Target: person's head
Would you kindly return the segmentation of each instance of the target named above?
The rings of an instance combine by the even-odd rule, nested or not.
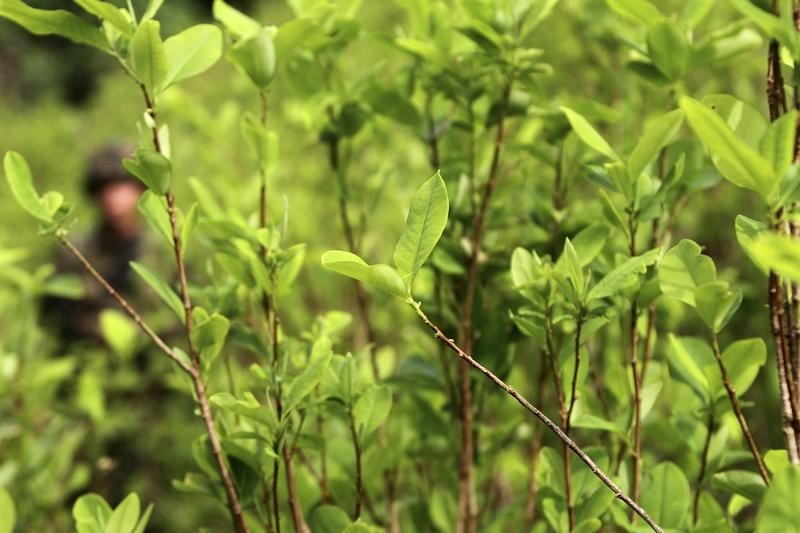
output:
[[[138,224],[137,202],[143,190],[143,186],[139,180],[127,172],[122,163],[123,158],[130,157],[133,151],[129,145],[119,143],[107,145],[101,148],[92,155],[87,168],[85,185],[87,194],[95,201],[100,209],[103,221],[106,226],[121,237],[131,237],[137,232]]]

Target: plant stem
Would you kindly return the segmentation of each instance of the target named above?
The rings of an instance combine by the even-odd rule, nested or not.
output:
[[[425,314],[417,302],[409,301],[419,317],[432,331],[436,339],[442,342],[447,346],[463,361],[467,363],[493,382],[498,387],[504,391],[538,419],[577,455],[592,472],[597,477],[614,493],[616,498],[621,500],[648,524],[652,530],[658,533],[663,533],[663,530],[641,506],[623,492],[605,472],[557,425],[549,418],[514,389],[464,351],[454,340],[447,337]]]
[[[280,464],[278,458],[275,458],[273,462],[272,496],[272,507],[277,533],[280,533],[281,529],[280,522],[279,495],[278,497],[279,476]],[[279,453],[280,449],[274,449],[273,452]]]
[[[757,446],[747,423],[737,397],[734,387],[730,381],[728,372],[723,360],[716,334],[712,334],[712,344],[714,355],[721,373],[722,380],[735,414],[757,466],[759,473],[766,485],[769,485],[769,477],[761,456]]]
[[[355,521],[359,519],[361,512],[362,501],[364,493],[363,487],[362,456],[361,446],[356,429],[351,405],[349,416],[350,420],[350,430],[354,448],[356,473],[356,480],[355,478],[356,490],[353,519]]]
[[[529,531],[532,527],[536,517],[538,485],[536,479],[536,473],[538,466],[540,453],[542,442],[542,430],[541,425],[537,424],[534,428],[534,432],[531,441],[529,451],[529,463],[530,467],[528,485],[528,498],[525,510],[525,530]],[[544,393],[547,375],[547,365],[541,360],[536,390],[536,401],[539,406],[544,402]]]
[[[480,206],[474,216],[472,227],[471,251],[459,335],[460,342],[468,352],[472,349],[472,319],[475,293],[477,282],[478,264],[486,217],[492,194],[496,185],[504,133],[505,114],[510,96],[511,84],[510,79],[502,92],[500,112],[495,136],[494,147],[489,173],[481,200]],[[476,507],[474,493],[474,469],[473,465],[474,445],[472,401],[468,366],[463,360],[459,366],[460,413],[462,446],[459,458],[459,476],[458,519],[457,530],[467,533],[472,533],[475,529]]]
[[[577,398],[577,387],[578,375],[581,361],[580,352],[582,321],[582,309],[578,309],[576,320],[577,325],[576,329],[574,345],[574,356],[575,360],[571,385],[571,392],[569,405],[564,422],[564,431],[567,436],[570,436],[571,426],[571,418]],[[571,466],[566,446],[564,448],[565,490],[565,494],[567,501],[568,517],[570,530],[575,529],[575,511],[572,491]]]
[[[696,484],[693,505],[693,525],[697,523],[699,516],[699,501],[703,482],[705,477],[708,464],[708,458],[711,439],[713,434],[714,420],[714,416],[713,407],[711,407],[707,423],[707,433],[703,448],[701,459],[701,465]]]

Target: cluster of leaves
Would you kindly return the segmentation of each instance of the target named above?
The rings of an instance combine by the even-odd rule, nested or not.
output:
[[[275,28],[216,0],[212,12],[218,24],[198,24],[162,40],[158,0],[151,0],[141,13],[100,0],[75,0],[99,25],[67,11],[35,9],[21,0],[0,0],[0,14],[35,34],[58,35],[106,52],[134,80],[144,97],[138,149],[123,165],[147,187],[138,205],[163,254],[177,257],[179,283],[142,261],[130,266],[183,327],[188,338],[159,343],[177,371],[164,379],[203,416],[207,431],[182,445],[196,465],[172,486],[198,501],[209,499],[228,511],[236,530],[348,531],[501,528],[566,531],[641,530],[603,481],[511,404],[486,380],[458,371],[447,350],[467,346],[472,357],[559,418],[559,425],[613,480],[667,530],[787,532],[793,525],[800,470],[755,419],[782,420],[765,374],[769,343],[760,337],[740,338],[731,321],[748,297],[692,239],[670,246],[685,202],[712,194],[719,178],[754,193],[769,216],[762,222],[740,214],[731,230],[758,269],[800,282],[800,243],[789,236],[774,234],[775,212],[792,221],[800,194],[795,145],[797,110],[768,123],[754,107],[732,96],[713,94],[695,100],[691,73],[725,67],[762,43],[749,21],[780,43],[792,64],[800,55],[788,1],[776,17],[744,0],[731,2],[746,18],[708,31],[714,1],[692,0],[674,15],[646,0],[610,0],[592,12],[618,19],[627,72],[661,107],[643,106],[625,118],[638,135],[615,139],[612,110],[566,92],[547,95],[545,77],[559,73],[538,43],[545,24],[575,7],[556,0],[438,1],[396,0],[409,22],[393,36],[379,36],[397,64],[362,65],[354,75],[345,59],[356,43],[375,43],[361,18],[361,1],[290,1],[296,17]],[[230,185],[235,194],[256,183],[259,201],[221,195],[211,173],[184,180],[161,111],[182,99],[179,83],[206,72],[223,57],[239,71],[249,96],[259,96],[260,110],[236,107],[235,122],[253,161]],[[301,276],[320,279],[346,301],[348,292],[306,259],[306,244],[290,242],[287,199],[277,217],[273,191],[281,173],[292,175],[297,162],[285,157],[270,101],[287,99],[285,110],[326,152],[322,171],[335,186],[327,213],[338,210],[345,237],[329,226],[320,232],[326,251],[321,266],[378,290],[365,293],[357,286],[353,312],[319,310]],[[373,217],[386,194],[384,181],[363,177],[366,157],[387,133],[412,136],[408,153],[427,153],[426,181],[415,191],[390,264],[369,262],[392,241]],[[68,246],[76,209],[56,190],[40,195],[24,156],[9,150],[3,159],[5,177],[19,206]],[[150,516],[133,493],[113,510],[99,495],[79,497],[72,512],[79,531],[143,531]],[[17,296],[30,307],[45,294],[80,296],[74,282],[46,271],[16,276]],[[69,469],[80,438],[65,432],[57,463],[59,496],[85,488],[87,472]],[[121,355],[130,352],[139,315],[103,314],[110,349]],[[22,387],[54,389],[72,373],[72,359],[36,363],[47,373]],[[104,413],[91,394],[101,387],[92,373],[78,401],[100,426]],[[0,532],[14,527],[14,502],[0,489]],[[0,468],[0,487],[33,468],[36,456],[19,454],[20,473]],[[431,340],[385,294],[403,301],[437,334]],[[190,191],[196,200],[182,211],[171,191]],[[400,162],[403,152],[388,145],[376,158]],[[739,400],[751,387],[760,391],[758,407]],[[188,284],[182,261],[191,252]],[[18,375],[5,364],[2,376]]]

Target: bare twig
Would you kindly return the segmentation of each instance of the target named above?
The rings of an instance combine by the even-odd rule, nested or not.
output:
[[[757,466],[759,473],[766,485],[769,485],[769,476],[760,453],[745,418],[735,390],[730,380],[728,372],[722,357],[716,334],[712,335],[712,344],[714,355],[721,373],[722,381],[737,419]]]
[[[706,473],[708,462],[708,457],[710,448],[710,444],[713,433],[714,423],[714,413],[712,408],[709,413],[707,424],[707,433],[702,452],[700,469],[696,483],[693,504],[693,523],[696,524],[699,517],[699,501],[703,483]]]
[[[569,436],[571,431],[571,419],[577,397],[577,385],[581,359],[580,354],[582,319],[582,309],[578,309],[576,320],[577,325],[575,334],[574,349],[574,356],[575,360],[571,384],[570,402],[563,422],[565,435]],[[575,529],[575,510],[573,498],[573,492],[571,472],[571,464],[568,455],[568,450],[564,446],[565,491],[567,506],[569,526],[570,530]]]
[[[471,250],[459,334],[459,341],[467,351],[471,351],[472,341],[472,319],[481,243],[483,238],[485,220],[492,195],[496,186],[500,157],[504,136],[505,115],[511,91],[510,79],[502,93],[500,111],[495,137],[493,154],[487,179],[478,210],[474,214],[472,227]],[[467,364],[462,361],[459,367],[460,412],[462,445],[459,457],[459,467],[458,530],[464,533],[474,532],[477,512],[474,495],[474,473],[473,462],[474,446],[472,402],[468,368]]]
[[[513,398],[528,411],[535,416],[579,457],[596,476],[622,501],[640,517],[657,533],[663,533],[663,530],[639,504],[624,493],[602,469],[555,423],[514,389],[464,351],[454,340],[447,337],[425,314],[417,302],[409,302],[414,308],[418,316],[432,331],[437,339],[445,344],[463,361],[477,370]]]

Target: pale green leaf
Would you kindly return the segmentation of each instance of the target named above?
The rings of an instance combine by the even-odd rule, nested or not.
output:
[[[0,16],[9,19],[35,35],[58,35],[69,39],[77,43],[90,45],[107,52],[110,51],[110,47],[100,28],[90,24],[74,14],[64,10],[45,10],[32,8],[20,0],[0,0]]]
[[[677,245],[668,251],[659,265],[658,276],[661,289],[664,294],[695,307],[695,292],[697,287],[716,280],[716,269],[710,257],[701,254],[702,248],[693,241],[684,239]]]
[[[285,416],[299,405],[302,400],[312,392],[319,382],[327,369],[332,357],[331,343],[328,338],[324,337],[315,342],[313,346],[309,362],[302,372],[289,386],[286,392],[283,415]]]
[[[668,145],[680,129],[683,122],[683,113],[679,108],[660,116],[651,122],[646,128],[642,137],[637,144],[628,161],[628,173],[634,181],[650,162],[658,155],[662,148]]]
[[[14,502],[9,492],[4,488],[0,488],[0,533],[12,533],[16,522],[16,510]]]
[[[763,233],[752,242],[750,249],[764,267],[775,272],[784,277],[796,282],[800,282],[800,242],[788,236],[771,233]]]
[[[674,528],[680,530],[686,530],[686,520],[688,516],[691,503],[691,493],[689,484],[682,470],[673,463],[664,462],[649,470],[650,481],[643,486],[640,503],[650,514],[655,522],[665,528]]]
[[[48,223],[53,221],[52,215],[40,200],[39,196],[34,187],[31,172],[27,162],[21,154],[11,151],[5,153],[4,162],[4,171],[13,195],[21,207],[27,212],[42,222]]]
[[[107,21],[124,35],[130,37],[133,35],[134,29],[133,25],[123,13],[123,11],[112,3],[100,0],[75,0],[75,3],[89,13],[94,15],[102,20]]]
[[[275,75],[276,63],[276,52],[271,35],[266,29],[262,29],[250,37],[243,39],[230,49],[229,56],[234,63],[244,71],[257,88],[264,89],[271,83]]]
[[[127,496],[113,512],[106,525],[105,533],[131,533],[138,523],[140,512],[140,502],[137,493],[132,493]]]
[[[587,120],[581,115],[572,109],[562,106],[561,109],[565,114],[576,135],[586,144],[591,148],[615,161],[619,161],[620,158],[607,142]]]
[[[392,397],[391,390],[386,386],[372,386],[362,393],[362,394],[353,406],[353,416],[358,435],[362,440],[381,425],[388,415],[391,409],[392,403]]]
[[[587,296],[587,301],[603,298],[611,297],[634,285],[647,270],[648,266],[653,264],[658,259],[659,249],[653,249],[639,256],[630,258],[603,277],[589,292]]]
[[[163,46],[167,58],[168,70],[160,87],[163,89],[174,83],[201,73],[205,71],[215,64],[222,54],[222,32],[215,26],[208,24],[197,24],[165,40]]]
[[[160,278],[153,272],[143,265],[132,260],[130,264],[133,269],[179,317],[183,322],[185,319],[185,311],[182,303],[178,295],[171,289],[167,283]]]
[[[233,34],[240,37],[248,36],[257,33],[261,28],[261,24],[255,20],[229,5],[222,0],[214,0],[213,7],[213,17],[217,20],[229,31]]]
[[[412,281],[433,250],[445,228],[448,219],[449,203],[446,187],[441,176],[438,172],[421,186],[413,197],[405,228],[394,251],[394,259],[397,270],[407,287],[410,287]]]
[[[164,46],[160,36],[160,22],[150,19],[141,23],[133,36],[130,47],[131,66],[135,74],[145,87],[150,95],[154,96],[166,77],[169,69],[167,57]]]

